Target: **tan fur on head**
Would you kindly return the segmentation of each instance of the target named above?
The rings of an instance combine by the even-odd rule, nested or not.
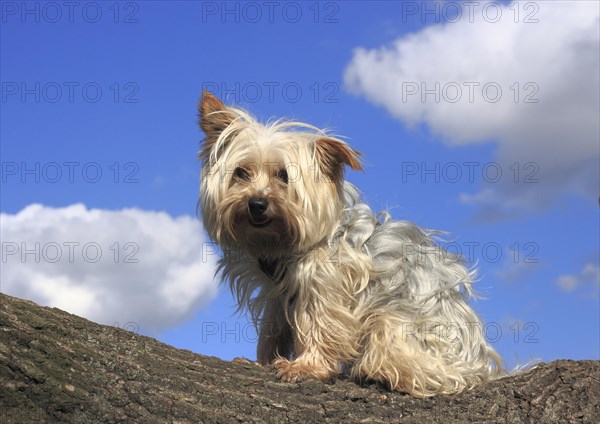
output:
[[[198,105],[199,119],[199,125],[206,136],[200,155],[200,160],[206,160],[217,141],[220,134],[238,117],[234,112],[229,110],[223,103],[208,91],[204,90]]]
[[[295,122],[278,122],[268,125],[261,124],[244,111],[226,106],[209,93],[204,92],[200,104],[200,126],[207,135],[201,146],[200,157],[204,160],[201,194],[204,222],[212,238],[228,248],[241,248],[257,256],[278,256],[282,252],[301,252],[329,238],[343,203],[340,198],[344,162],[356,169],[360,169],[359,153],[342,141],[338,140],[311,126]],[[259,230],[248,222],[246,210],[248,201],[255,197],[265,198],[270,206],[267,213],[273,224]],[[289,178],[284,183],[280,175],[285,172]]]
[[[335,378],[342,368],[357,380],[376,380],[416,396],[457,393],[498,376],[502,369],[500,358],[484,338],[480,320],[467,303],[475,273],[464,266],[462,259],[443,250],[435,242],[435,232],[424,230],[409,222],[390,220],[387,215],[374,214],[360,198],[358,190],[344,179],[344,166],[361,171],[360,154],[346,143],[308,124],[284,121],[261,124],[245,111],[225,105],[205,91],[199,104],[200,125],[206,136],[201,146],[202,169],[200,198],[204,227],[224,252],[218,266],[223,278],[228,281],[241,309],[247,309],[259,328],[258,361],[263,364],[274,364],[282,381],[293,381],[314,378],[325,381]]]
[[[348,165],[355,170],[362,171],[360,160],[362,154],[350,147],[345,143],[333,138],[325,137],[315,141],[315,147],[317,159],[321,166],[323,171],[332,178],[336,180],[343,178],[344,170],[344,165]]]

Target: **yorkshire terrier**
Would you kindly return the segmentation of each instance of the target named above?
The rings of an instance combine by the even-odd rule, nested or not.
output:
[[[376,214],[362,201],[358,189],[344,179],[345,166],[361,171],[361,154],[342,141],[313,126],[301,122],[281,121],[261,124],[246,111],[226,105],[205,90],[198,105],[200,127],[206,136],[201,145],[199,156],[202,162],[200,200],[203,223],[211,238],[223,250],[218,269],[224,280],[228,281],[241,309],[249,312],[258,329],[257,361],[273,365],[282,381],[294,382],[310,378],[326,381],[344,373],[359,381],[377,381],[392,389],[423,397],[441,394],[455,394],[498,376],[502,370],[501,358],[485,340],[480,319],[466,301],[474,295],[472,288],[475,271],[466,267],[462,259],[437,245],[436,231],[426,230],[408,221],[392,221],[387,213]]]

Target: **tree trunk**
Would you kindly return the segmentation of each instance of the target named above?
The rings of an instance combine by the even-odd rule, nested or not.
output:
[[[496,381],[457,396],[417,399],[373,385],[362,387],[351,381],[342,379],[332,384],[310,381],[294,384],[278,382],[272,368],[241,362],[229,362],[178,349],[122,329],[99,325],[57,309],[44,308],[30,302],[0,294],[0,423],[145,423],[312,423],[316,422],[345,423],[462,423],[466,422],[555,423],[600,423],[600,361],[557,361]]]

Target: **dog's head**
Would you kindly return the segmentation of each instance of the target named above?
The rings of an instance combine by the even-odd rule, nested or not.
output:
[[[326,135],[323,131],[304,123],[279,121],[265,125],[258,122],[245,111],[227,106],[205,90],[199,104],[200,127],[206,136],[202,143],[199,155],[202,163],[200,200],[204,225],[212,238],[225,249],[240,249],[256,257],[276,257],[305,251],[315,244],[330,237],[335,228],[343,204],[342,189],[345,165],[361,171],[360,154],[342,141]]]

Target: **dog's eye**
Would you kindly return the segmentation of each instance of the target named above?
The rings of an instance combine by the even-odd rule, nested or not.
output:
[[[288,174],[286,168],[279,170],[277,176],[280,180],[286,184],[288,183]]]
[[[241,167],[237,167],[234,171],[234,175],[238,180],[243,181],[249,181],[250,177],[249,172],[245,169]]]

